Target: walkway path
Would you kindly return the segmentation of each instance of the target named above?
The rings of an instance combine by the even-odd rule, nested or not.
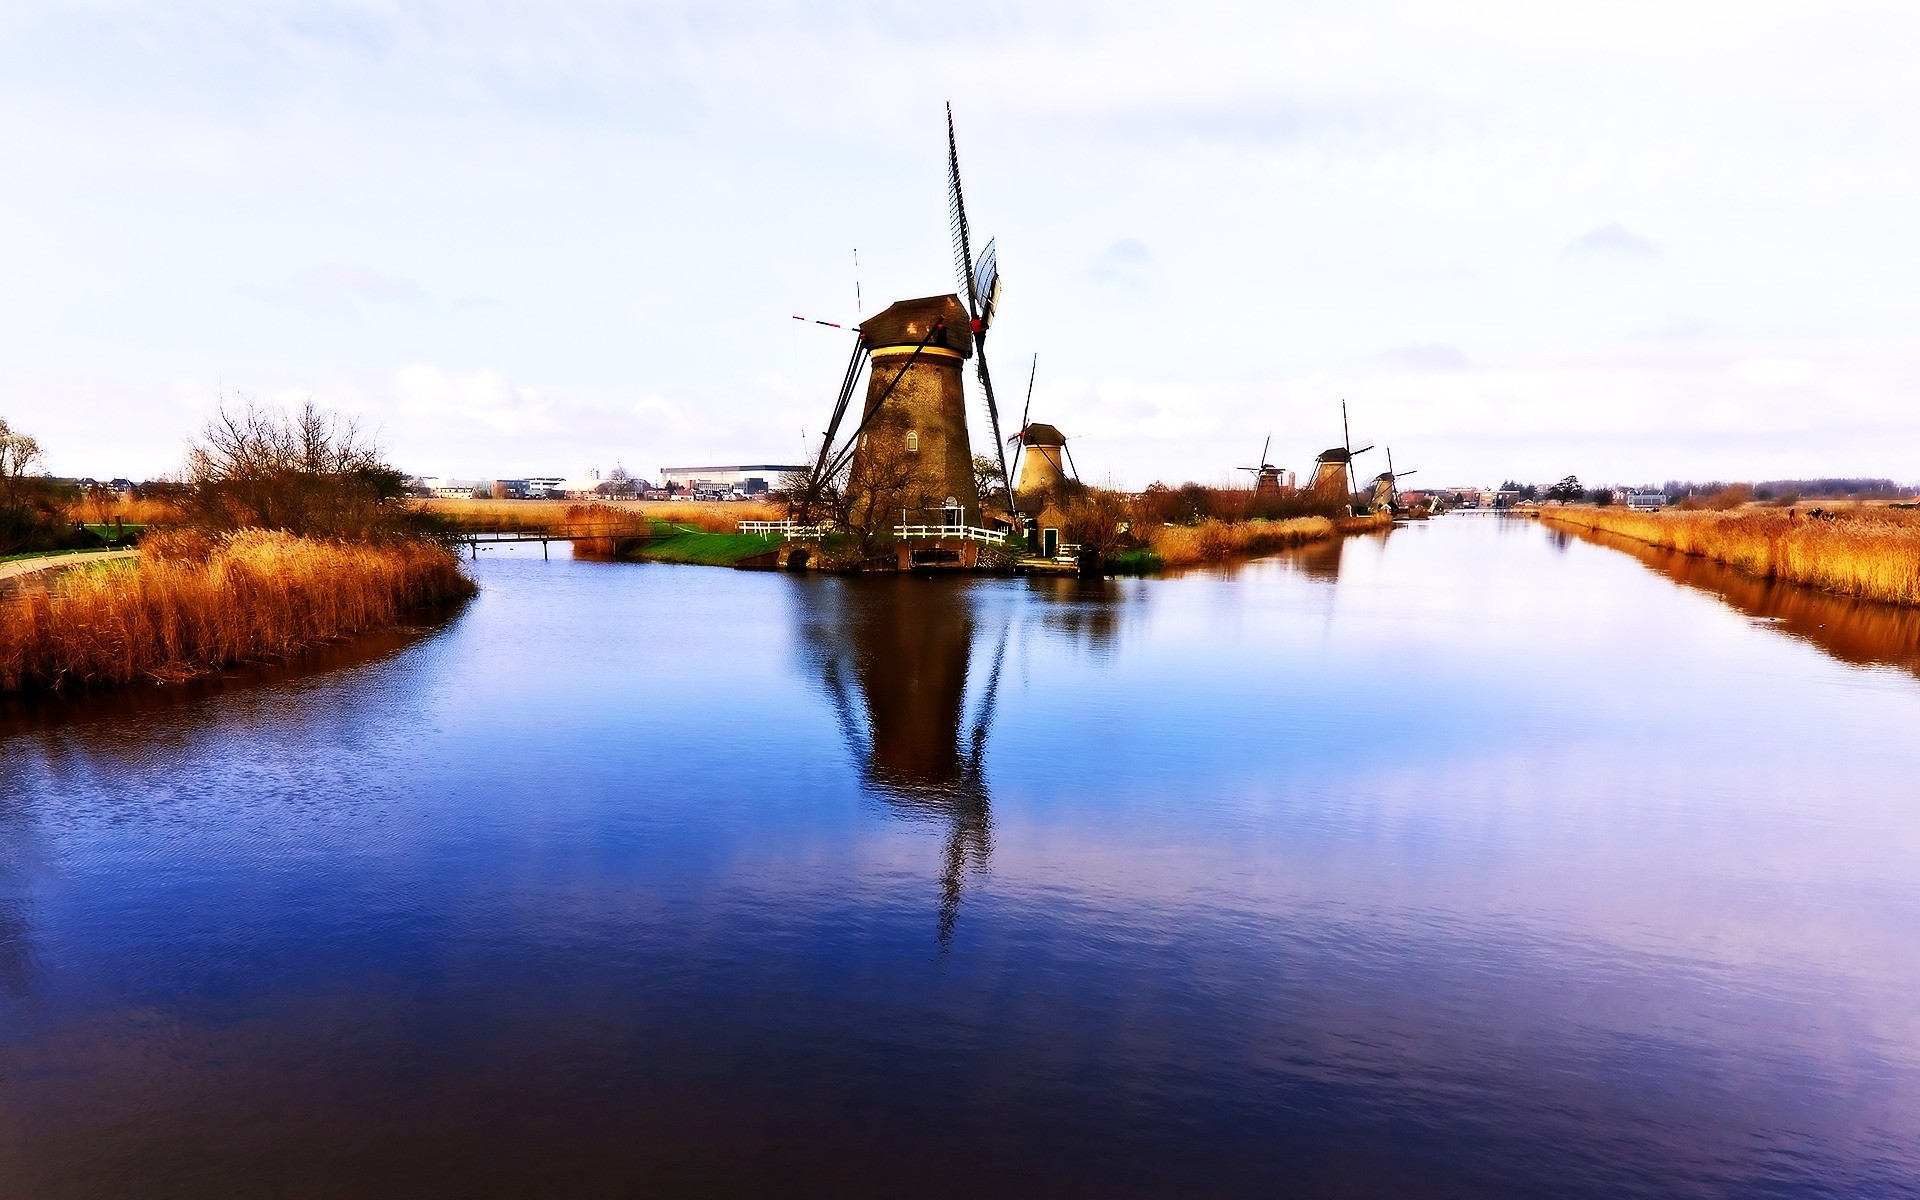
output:
[[[136,549],[121,549],[65,554],[56,554],[0,563],[0,596],[20,590],[27,583],[42,584],[50,574],[95,562],[110,561],[135,557],[140,552]]]

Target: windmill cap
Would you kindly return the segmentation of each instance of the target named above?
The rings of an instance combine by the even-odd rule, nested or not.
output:
[[[1027,446],[1064,446],[1066,440],[1063,434],[1053,425],[1042,423],[1031,423],[1020,433],[1021,441]]]
[[[1320,462],[1329,462],[1342,463],[1350,460],[1350,455],[1344,447],[1336,446],[1323,451],[1316,460]]]
[[[971,356],[973,338],[969,313],[956,295],[948,294],[895,302],[860,325],[860,330],[869,348],[873,350],[902,346],[917,347],[937,322],[944,320],[946,325],[926,345],[959,352],[962,359]]]

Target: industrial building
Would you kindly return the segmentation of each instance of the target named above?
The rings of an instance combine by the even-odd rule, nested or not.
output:
[[[782,478],[791,474],[803,474],[809,469],[803,465],[760,464],[755,465],[679,467],[662,467],[663,483],[677,491],[690,492],[697,495],[737,493],[747,495],[759,495],[778,485]]]

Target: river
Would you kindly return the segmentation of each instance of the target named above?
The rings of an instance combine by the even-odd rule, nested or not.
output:
[[[1731,579],[1714,580],[1518,521],[1459,515],[1221,570],[1156,580],[863,580],[565,560],[507,548],[480,558],[481,596],[443,621],[217,685],[13,707],[0,716],[0,1196],[41,1197],[755,1194],[1500,1196],[1879,1195],[1920,1193],[1920,636],[1904,617],[1863,626],[1837,601],[1772,613]]]

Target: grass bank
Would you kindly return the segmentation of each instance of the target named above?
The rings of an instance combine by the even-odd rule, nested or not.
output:
[[[645,561],[717,566],[734,566],[742,561],[778,548],[782,539],[733,532],[723,533],[678,529],[641,545],[623,556]]]
[[[326,642],[397,622],[410,610],[466,597],[475,590],[450,553],[432,544],[414,541],[351,544],[300,538],[285,533],[247,530],[216,540],[190,534],[155,534],[137,561],[76,570],[51,594],[27,595],[5,603],[0,615],[0,691],[118,686],[146,681],[174,682],[244,663],[286,658]]]
[[[1720,562],[1752,576],[1800,584],[1831,593],[1892,604],[1920,605],[1920,512],[1861,506],[1838,509],[1830,519],[1813,519],[1789,510],[1752,508],[1722,512],[1675,512],[1645,513],[1607,508],[1543,508],[1538,515],[1546,523],[1618,535],[1650,545]]]

